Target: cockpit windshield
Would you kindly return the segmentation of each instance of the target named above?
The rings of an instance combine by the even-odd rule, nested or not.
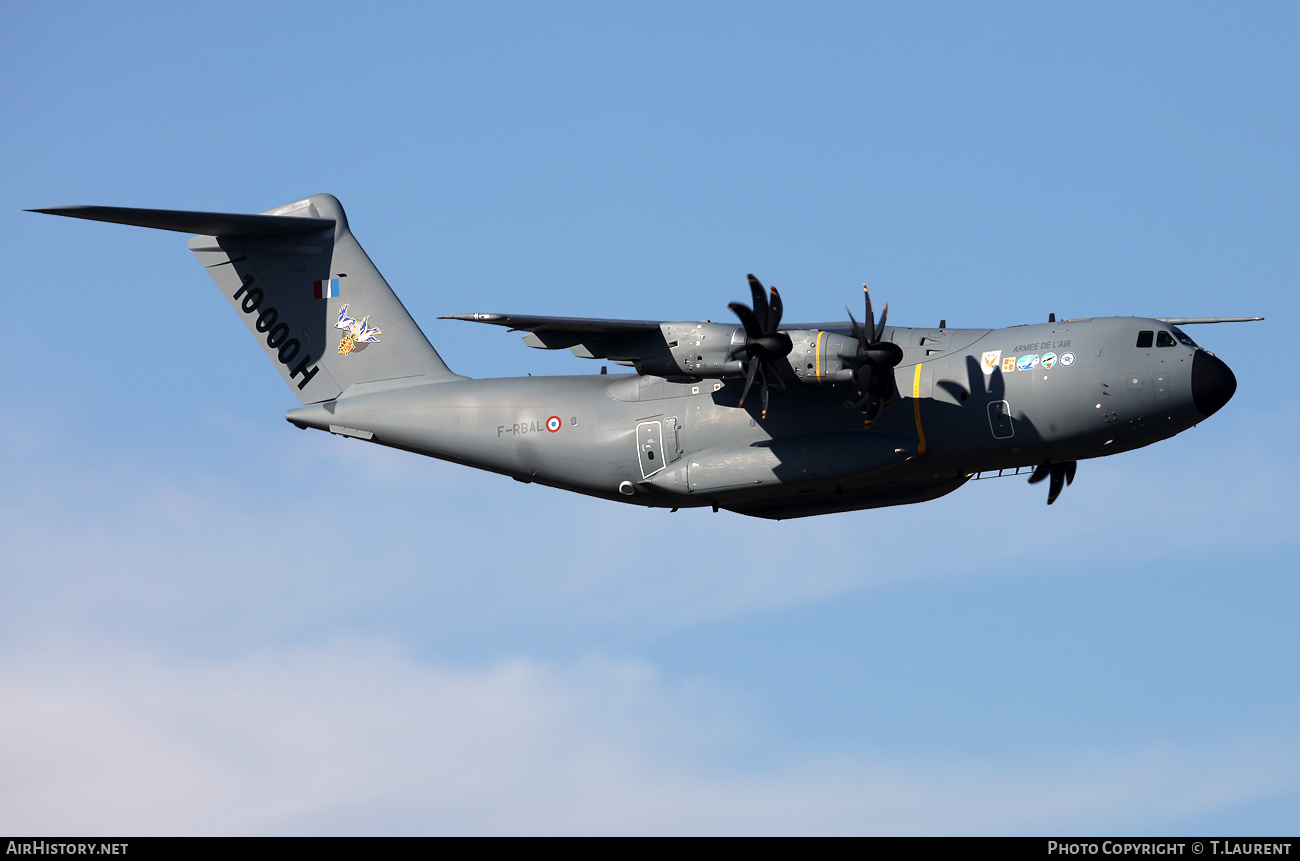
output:
[[[1198,349],[1200,348],[1192,339],[1176,326],[1171,326],[1169,327],[1179,342],[1187,346]]]

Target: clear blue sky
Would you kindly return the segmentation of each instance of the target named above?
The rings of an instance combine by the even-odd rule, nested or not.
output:
[[[1292,3],[873,3],[112,4],[15,2],[0,33],[7,402],[0,438],[8,490],[0,504],[0,831],[34,833],[1295,833],[1300,800],[1296,350],[1286,334],[1298,310],[1300,201],[1300,8]],[[838,319],[865,279],[899,325],[999,326],[1084,315],[1267,315],[1266,323],[1198,328],[1193,335],[1237,371],[1238,395],[1212,421],[1149,449],[1085,464],[1056,506],[1020,480],[978,482],[926,505],[771,524],[723,514],[625,508],[288,426],[282,413],[297,404],[176,234],[34,216],[26,208],[83,203],[254,212],[323,190],[343,200],[355,234],[453,369],[474,376],[596,372],[596,363],[525,348],[514,334],[435,318],[470,311],[671,319],[726,319],[750,272],[782,288],[789,319]]]

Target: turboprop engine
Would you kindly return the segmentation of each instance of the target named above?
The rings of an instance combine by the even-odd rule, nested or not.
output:
[[[667,355],[641,357],[634,363],[641,373],[674,378],[716,378],[744,376],[747,370],[739,350],[745,346],[746,334],[744,327],[710,322],[672,322],[660,326],[668,348]],[[814,329],[799,329],[780,332],[790,338],[791,348],[784,361],[772,360],[771,365],[779,372],[779,379],[786,382],[798,382],[809,385],[826,385],[851,382],[854,374],[850,359],[856,354],[858,341],[854,336]]]
[[[866,414],[868,425],[892,400],[896,390],[892,370],[904,358],[901,347],[885,339],[887,304],[877,323],[870,298],[864,283],[865,325],[860,325],[850,312],[851,334],[810,328],[780,329],[784,303],[775,287],[768,291],[751,273],[748,278],[753,307],[732,301],[728,306],[741,322],[739,326],[710,322],[668,322],[549,317],[484,313],[450,315],[446,318],[501,325],[528,332],[523,341],[536,349],[570,349],[575,355],[635,367],[640,374],[658,376],[678,383],[708,378],[745,377],[738,404],[742,406],[757,382],[764,416],[767,412],[770,384],[784,389],[788,384],[825,385],[853,383],[855,392],[848,405]]]

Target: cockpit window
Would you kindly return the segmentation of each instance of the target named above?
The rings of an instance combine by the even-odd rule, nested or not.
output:
[[[1153,331],[1139,331],[1136,344],[1136,348],[1149,348],[1152,346],[1154,333]]]
[[[1182,330],[1175,326],[1171,326],[1171,330],[1181,344],[1194,348],[1199,349],[1198,345],[1187,335]]]
[[[1172,334],[1163,330],[1158,333],[1156,342],[1157,347],[1171,347],[1176,345],[1177,343]]]

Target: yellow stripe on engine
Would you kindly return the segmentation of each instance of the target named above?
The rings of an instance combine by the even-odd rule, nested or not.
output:
[[[922,363],[918,363],[915,369],[913,389],[913,398],[915,422],[919,442],[918,453],[925,453],[926,449],[926,445],[921,418],[921,406],[920,393],[921,383]]]
[[[821,361],[823,339],[825,336],[825,332],[819,332],[815,344],[815,372],[816,380],[819,384],[822,379],[822,359]]]

